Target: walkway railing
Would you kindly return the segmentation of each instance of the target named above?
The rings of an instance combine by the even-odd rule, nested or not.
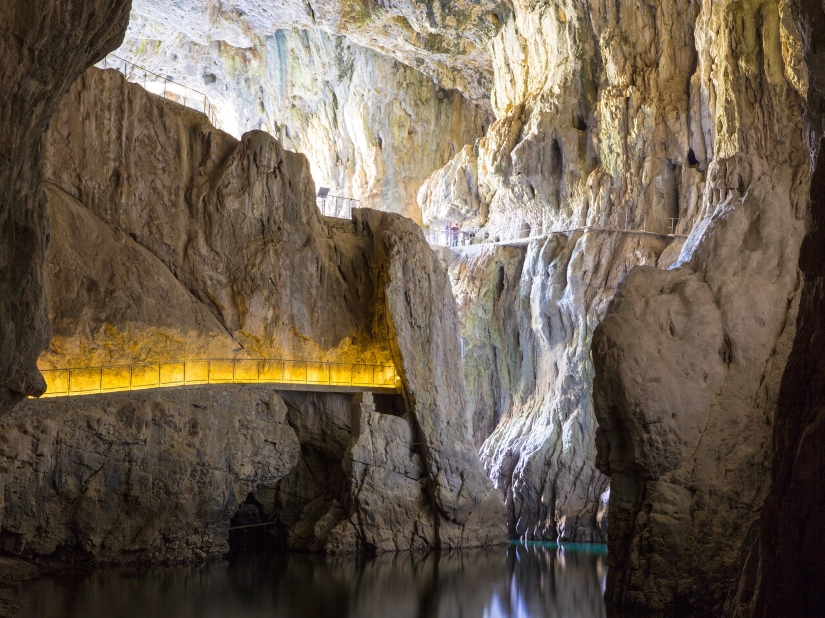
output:
[[[340,218],[351,219],[352,208],[357,207],[359,200],[352,198],[341,197],[341,196],[326,195],[316,197],[316,202],[322,214],[325,216]]]
[[[97,65],[102,68],[112,68],[121,71],[128,81],[142,85],[145,90],[205,114],[215,127],[222,130],[215,107],[210,103],[206,94],[174,81],[167,76],[163,76],[115,55],[110,53]]]
[[[264,384],[303,385],[306,391],[318,386],[396,389],[396,371],[392,365],[338,363],[273,359],[229,359],[225,360],[193,360],[77,368],[41,370],[48,387],[43,397],[69,396],[190,385],[259,383]]]
[[[472,241],[476,236],[474,232],[461,231],[455,232],[449,231],[437,231],[425,234],[428,243],[433,246],[453,247],[458,246],[464,246],[472,244]]]
[[[502,233],[480,238],[475,233],[460,230],[456,232],[438,231],[425,233],[426,240],[431,246],[452,247],[482,244],[504,244],[519,241],[526,241],[557,233],[567,234],[579,231],[585,232],[598,231],[621,232],[636,234],[648,234],[659,236],[687,237],[687,234],[678,234],[674,232],[679,219],[667,219],[668,225],[671,229],[670,233],[651,232],[646,230],[646,220],[643,229],[623,229],[605,228],[593,226],[585,226],[563,230],[546,230],[543,226],[535,230],[522,230],[508,234]]]

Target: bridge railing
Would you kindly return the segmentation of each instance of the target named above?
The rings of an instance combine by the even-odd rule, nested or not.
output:
[[[206,94],[177,82],[166,76],[160,75],[120,57],[110,52],[97,66],[101,68],[112,68],[122,72],[128,81],[142,85],[145,90],[200,112],[206,115],[214,127],[222,130],[215,107],[211,103]]]
[[[359,200],[352,198],[330,195],[316,197],[316,201],[317,205],[320,210],[322,215],[331,217],[351,219],[352,208],[358,206]]]
[[[305,385],[309,391],[314,386],[376,388],[396,388],[396,371],[393,365],[323,362],[275,359],[219,359],[215,360],[192,360],[76,368],[41,370],[48,387],[43,397],[69,396],[190,385],[259,383],[264,384]]]

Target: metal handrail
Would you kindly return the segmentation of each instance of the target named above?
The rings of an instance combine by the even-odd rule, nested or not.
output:
[[[154,93],[174,102],[181,103],[178,96],[168,90],[168,83],[173,84],[183,89],[183,105],[204,113],[215,127],[222,130],[215,107],[210,102],[206,94],[175,81],[167,76],[160,75],[110,52],[101,62],[103,68],[109,68],[109,57],[113,58],[123,64],[122,72],[128,81],[139,84],[141,82],[129,79],[129,73],[128,66],[143,72],[143,87],[151,93],[146,80],[150,75],[163,81],[163,91],[159,93]],[[189,92],[199,95],[203,98],[203,104],[199,104],[195,97],[186,96]],[[118,63],[111,63],[111,68],[119,70]],[[168,95],[173,95],[178,98],[173,98]]]
[[[529,232],[528,236],[522,236],[525,231],[520,231],[515,234],[498,234],[484,238],[479,242],[471,242],[479,237],[462,230],[455,232],[438,231],[425,233],[426,240],[431,246],[444,247],[453,247],[471,245],[496,244],[533,239],[552,234],[568,234],[579,231],[585,232],[596,231],[621,232],[636,234],[647,234],[656,236],[687,237],[687,234],[679,234],[674,231],[680,219],[676,218],[669,218],[671,229],[670,233],[653,232],[646,230],[646,218],[642,229],[618,229],[593,226],[585,226],[568,229],[554,230],[545,230],[544,226],[533,232]]]
[[[43,397],[69,396],[190,385],[245,383],[371,388],[397,388],[397,375],[393,365],[276,359],[211,359],[205,360],[164,361],[130,364],[41,370],[48,387]]]
[[[352,208],[357,207],[358,199],[332,195],[316,196],[316,202],[323,216],[348,219],[351,219]]]

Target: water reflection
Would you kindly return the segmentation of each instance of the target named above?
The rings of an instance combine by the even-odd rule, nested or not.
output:
[[[550,544],[517,545],[504,548],[426,554],[384,554],[373,559],[331,558],[307,554],[278,555],[273,558],[258,557],[205,566],[144,569],[101,569],[88,574],[47,578],[27,584],[23,590],[23,607],[18,615],[22,618],[66,617],[109,618],[169,617],[174,618],[264,618],[268,617],[431,618],[477,617],[492,618],[525,618],[551,616],[561,618],[602,618],[605,614],[602,598],[606,569],[601,547],[559,549]]]

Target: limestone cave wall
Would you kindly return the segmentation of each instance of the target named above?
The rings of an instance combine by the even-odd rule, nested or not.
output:
[[[394,363],[404,401],[384,409],[366,395],[340,418],[342,395],[318,396],[315,406],[294,403],[288,416],[279,396],[255,388],[246,399],[227,397],[200,413],[214,386],[188,387],[169,396],[126,393],[30,403],[15,409],[2,433],[7,447],[6,550],[31,558],[65,549],[99,561],[171,561],[207,558],[225,553],[231,507],[281,514],[288,547],[343,551],[486,546],[506,541],[501,496],[486,476],[473,445],[458,347],[458,318],[447,275],[415,222],[397,215],[364,209],[354,211],[352,222],[328,222],[319,213],[306,157],[284,150],[276,139],[260,130],[245,134],[240,141],[212,127],[204,115],[149,93],[114,70],[91,69],[83,75],[65,97],[45,139],[44,190],[56,230],[45,267],[50,318],[56,327],[49,351],[40,358],[44,368],[204,357],[273,358]],[[140,472],[144,458],[166,459],[176,449],[195,449],[180,462],[183,478],[192,466],[242,467],[238,474],[192,487],[193,500],[221,500],[211,511],[178,499],[156,470]],[[86,516],[81,488],[94,485],[105,507],[97,519]],[[44,476],[13,463],[38,450],[49,454]],[[137,540],[117,529],[120,515],[146,521],[146,535]],[[237,429],[208,423],[209,416],[221,414],[253,442],[236,445],[221,438]],[[130,479],[140,476],[156,497],[133,506]],[[53,508],[64,514],[62,527],[44,535]],[[197,429],[206,423],[210,449],[196,450]],[[148,441],[139,457],[129,452],[136,432]],[[37,418],[36,440],[19,429],[28,417]],[[92,463],[77,460],[76,445],[88,444]],[[95,461],[111,472],[97,484]],[[161,523],[167,512],[175,513],[172,529]],[[319,472],[331,481],[317,492]],[[28,509],[29,494],[44,508]],[[75,427],[73,418],[95,417]],[[169,426],[170,431],[152,432],[154,425]],[[277,435],[258,444],[271,428]]]
[[[427,481],[426,499],[408,491],[397,498],[409,506],[427,500],[413,535],[377,534],[375,547],[438,542],[447,547],[501,540],[493,521],[506,519],[513,537],[603,540],[609,476],[609,611],[616,615],[771,615],[821,597],[805,580],[821,542],[819,349],[822,59],[822,6],[795,0],[616,2],[392,4],[323,2],[223,3],[137,1],[129,56],[160,71],[208,64],[214,72],[196,71],[215,95],[242,102],[238,122],[278,131],[311,156],[337,186],[372,192],[377,203],[439,227],[449,220],[490,239],[541,236],[513,244],[461,249],[445,274],[413,223],[366,210],[354,215],[351,241],[326,228],[312,205],[314,187],[305,162],[259,131],[238,140],[205,127],[203,119],[144,95],[109,72],[88,72],[75,87],[46,141],[46,200],[63,226],[79,225],[111,253],[128,252],[170,286],[155,296],[122,305],[130,323],[155,321],[161,299],[179,298],[194,350],[222,344],[259,355],[284,350],[365,350],[400,367],[408,417],[377,418],[367,402],[351,412],[351,440],[340,454],[352,505],[365,487],[390,496],[392,474]],[[118,43],[128,6],[98,7],[113,30],[95,34],[93,13],[67,8],[61,27],[80,37],[26,42],[36,10],[3,20],[4,57],[21,58],[23,49],[45,49],[50,56],[7,64],[0,107],[7,138],[0,186],[12,186],[3,204],[5,261],[0,375],[5,401],[43,390],[33,364],[48,337],[41,289],[80,300],[55,304],[50,317],[56,328],[51,351],[108,358],[119,336],[98,326],[111,318],[77,310],[106,296],[92,286],[70,288],[64,269],[101,268],[95,257],[58,236],[43,279],[46,229],[39,174],[40,138],[59,98],[82,69]],[[317,518],[281,495],[294,508],[290,542],[345,547],[365,520],[335,518],[352,506],[326,498]],[[189,340],[161,323],[147,340],[154,351]],[[378,443],[398,454],[366,470],[361,459]],[[90,121],[79,111],[96,109],[94,82],[115,103]],[[311,470],[320,446],[303,438],[301,464]],[[479,446],[486,473],[506,495],[505,513],[473,449]],[[157,169],[167,170],[174,182],[146,180]],[[271,248],[294,243],[300,257]],[[466,338],[463,364],[455,333]],[[126,266],[111,260],[115,281]],[[272,233],[264,247],[249,240]]]
[[[481,138],[490,120],[489,112],[470,101],[457,90],[440,87],[420,71],[351,40],[316,29],[281,29],[253,39],[243,47],[235,47],[224,41],[208,43],[161,24],[157,13],[145,18],[135,10],[123,45],[116,51],[117,55],[207,94],[212,104],[216,106],[223,129],[237,136],[258,128],[278,137],[285,148],[307,155],[316,185],[330,187],[332,194],[361,199],[359,205],[402,214],[422,222],[416,198],[420,186],[433,170],[443,166],[466,145]],[[140,83],[142,73],[134,69],[132,76]]]
[[[0,55],[3,59],[0,75],[0,239],[0,373],[0,413],[25,395],[38,395],[45,390],[45,384],[36,367],[37,358],[48,342],[50,333],[44,296],[43,266],[48,242],[48,224],[41,184],[43,135],[62,96],[85,69],[121,43],[126,28],[131,3],[127,0],[106,0],[98,2],[55,2],[40,0],[26,3],[12,2],[0,6]]]

